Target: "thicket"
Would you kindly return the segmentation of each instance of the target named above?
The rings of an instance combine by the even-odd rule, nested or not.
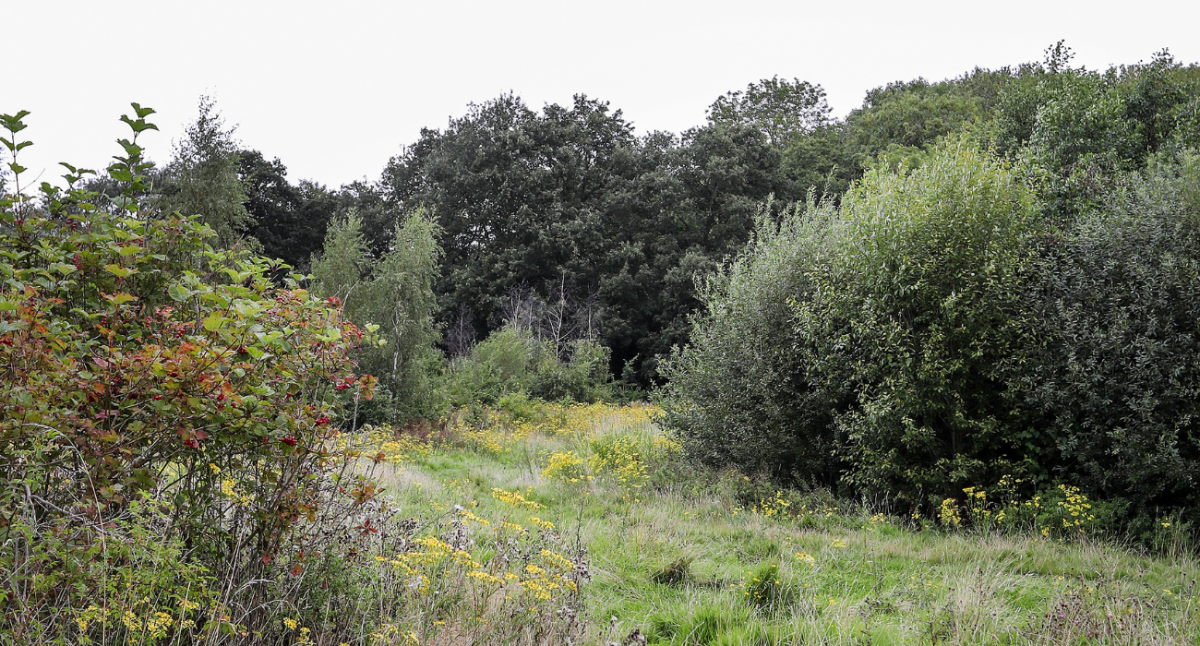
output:
[[[1140,532],[1155,515],[1195,510],[1197,381],[1196,266],[1196,102],[1200,96],[1200,67],[1180,65],[1162,51],[1149,62],[1099,72],[1071,66],[1071,51],[1060,43],[1048,50],[1044,63],[972,73],[951,81],[896,83],[869,93],[865,105],[842,123],[838,155],[867,170],[861,177],[843,176],[849,190],[793,209],[781,220],[760,217],[754,241],[700,290],[705,309],[694,320],[691,346],[677,349],[667,364],[666,421],[694,456],[716,467],[731,464],[784,479],[888,500],[933,514],[941,500],[1012,477],[1032,491],[1062,482],[1114,502]],[[812,165],[833,131],[817,129],[789,144]]]
[[[1061,481],[1121,504],[1138,527],[1162,513],[1194,514],[1198,441],[1193,422],[1199,412],[1200,371],[1195,361],[1200,344],[1196,197],[1200,188],[1195,151],[1161,152],[1149,158],[1149,167],[1117,177],[1101,204],[1065,225],[1023,178],[1024,172],[967,140],[944,143],[917,170],[871,171],[836,205],[811,203],[795,210],[779,225],[762,219],[755,242],[702,290],[707,310],[695,320],[692,346],[678,350],[667,364],[666,422],[692,455],[715,467],[734,465],[780,478],[888,500],[933,514],[941,500],[958,497],[966,487],[986,487],[1014,477],[1033,491]]]
[[[1017,331],[1010,323],[1017,314],[1029,229],[1034,212],[1032,195],[999,163],[959,142],[938,150],[928,164],[908,174],[874,171],[843,198],[840,208],[812,203],[793,211],[780,227],[765,218],[760,224],[759,241],[705,290],[709,310],[697,321],[693,347],[679,351],[670,363],[666,422],[694,453],[718,468],[725,463],[825,487],[844,483],[877,494],[889,494],[917,504],[945,497],[951,486],[1000,477],[993,462],[1008,454],[1013,439],[1000,432],[1006,409],[998,368],[1009,359]]]

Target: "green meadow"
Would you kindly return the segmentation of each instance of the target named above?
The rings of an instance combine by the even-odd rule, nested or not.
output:
[[[495,527],[504,522],[520,525],[587,565],[578,593],[553,596],[554,613],[517,605],[508,609],[514,622],[561,621],[563,608],[584,618],[568,640],[596,644],[1172,644],[1197,643],[1200,625],[1195,612],[1197,562],[1179,549],[1151,557],[1087,531],[1046,537],[1034,526],[954,527],[894,515],[817,492],[775,491],[733,471],[715,472],[689,467],[653,423],[654,408],[593,405],[535,410],[533,423],[501,413],[459,423],[457,435],[429,443],[386,443],[389,460],[373,468],[402,515],[415,519],[414,536],[444,536],[455,527],[465,530],[480,570],[490,569],[486,557],[497,554]],[[491,627],[462,620],[467,613],[445,607],[443,615],[410,618],[427,624],[414,630],[422,643],[467,643],[484,640]],[[434,569],[443,576],[471,584],[470,569]],[[522,586],[519,579],[489,592],[494,595]],[[993,514],[1004,506],[987,504]]]

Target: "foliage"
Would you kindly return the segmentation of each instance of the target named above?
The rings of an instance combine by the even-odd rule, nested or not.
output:
[[[507,95],[473,107],[467,115],[452,122],[445,131],[423,130],[422,139],[390,162],[382,182],[389,205],[407,211],[424,204],[431,208],[441,231],[439,241],[445,253],[437,290],[442,295],[445,318],[464,306],[471,311],[471,324],[482,330],[495,329],[502,298],[520,283],[536,285],[558,279],[563,273],[587,285],[596,252],[606,246],[599,225],[598,203],[625,159],[624,148],[633,143],[631,129],[618,111],[611,114],[607,105],[580,95],[569,108],[549,104],[542,115],[532,112],[518,97]]]
[[[327,298],[334,298],[344,304],[357,294],[368,280],[374,260],[369,251],[361,231],[362,220],[356,212],[350,211],[343,219],[335,220],[327,230],[321,255],[312,259],[312,279],[318,291]],[[354,298],[355,303],[362,299]]]
[[[253,222],[249,232],[262,246],[262,254],[269,258],[277,258],[294,268],[308,270],[311,256],[320,251],[327,227],[338,207],[337,196],[323,185],[304,180],[293,186],[287,179],[287,169],[278,158],[268,161],[258,150],[243,150],[238,153],[239,161],[238,176],[246,195],[245,207]]]
[[[19,180],[0,204],[0,352],[0,441],[3,445],[0,532],[6,550],[0,562],[11,584],[0,619],[7,634],[21,626],[40,625],[55,640],[74,634],[70,619],[101,594],[121,562],[119,526],[138,536],[137,502],[148,496],[170,507],[164,550],[186,545],[188,564],[201,564],[238,592],[222,600],[243,609],[261,603],[266,590],[252,581],[269,581],[289,559],[296,531],[325,513],[331,485],[328,471],[341,457],[328,444],[337,434],[335,390],[351,389],[357,398],[369,398],[373,379],[355,376],[348,352],[366,337],[334,308],[290,284],[279,290],[265,277],[267,262],[240,250],[214,251],[214,231],[194,218],[146,216],[138,204],[151,164],[143,158],[137,135],[154,127],[145,119],[154,111],[134,103],[135,117],[121,117],[135,133],[106,174],[122,191],[117,215],[94,206],[95,193],[76,186],[86,172],[69,166],[66,191],[43,183],[40,204],[24,193]],[[26,113],[1,118],[10,135],[3,143],[15,153],[27,143],[18,139]],[[222,630],[222,608],[210,603],[198,610],[208,631]],[[180,569],[182,582],[203,580],[204,571]],[[161,560],[165,553],[133,551],[127,558]]]
[[[780,166],[780,156],[757,128],[738,124],[712,125],[676,137],[655,132],[638,141],[620,112],[580,95],[571,107],[549,105],[538,114],[510,94],[476,106],[442,131],[424,130],[421,139],[391,161],[380,184],[388,209],[405,210],[427,205],[441,228],[439,241],[445,253],[435,290],[440,300],[439,320],[454,329],[454,338],[485,337],[506,323],[506,307],[514,290],[529,290],[548,306],[560,301],[564,284],[575,301],[593,301],[603,312],[601,338],[611,352],[611,369],[644,386],[656,378],[655,358],[687,338],[686,316],[695,308],[694,276],[710,271],[725,254],[741,245],[749,234],[757,202],[774,192],[785,193],[791,186]],[[466,350],[456,341],[454,351]]]
[[[865,158],[876,157],[884,153],[895,155],[897,150],[920,150],[933,145],[939,138],[959,132],[963,126],[981,117],[977,99],[948,85],[931,86],[921,80],[899,87],[889,86],[885,92],[877,90],[869,94],[863,109],[854,112],[847,118],[846,126],[860,154]]]
[[[829,122],[832,110],[827,103],[824,90],[821,86],[797,79],[781,81],[777,76],[748,85],[745,91],[731,91],[717,99],[708,109],[707,116],[710,122],[718,124],[751,126],[762,130],[773,145],[783,147],[792,139],[811,132]]]
[[[813,349],[807,360],[818,367],[829,390],[849,384],[855,403],[838,412],[833,428],[843,439],[839,450],[849,464],[845,477],[857,487],[878,494],[890,493],[919,504],[959,485],[1000,477],[991,471],[1030,453],[1036,443],[1003,431],[1008,407],[1003,399],[1003,377],[996,367],[1011,358],[1017,338],[1014,322],[1018,317],[1034,209],[1033,196],[1001,165],[961,143],[944,146],[927,165],[907,175],[873,172],[843,200],[829,263],[819,269],[813,296],[794,299],[797,331]]]
[[[373,421],[391,421],[437,417],[441,407],[434,381],[440,359],[434,347],[438,339],[438,331],[433,319],[436,303],[433,288],[441,251],[436,242],[437,226],[421,209],[396,224],[387,251],[377,260],[372,257],[362,233],[363,223],[356,210],[350,210],[344,219],[337,219],[327,231],[323,253],[312,261],[314,288],[317,292],[340,303],[346,316],[362,325],[379,325],[383,345],[363,350],[358,357],[363,368],[380,377],[382,386],[377,400],[367,404],[363,412]]]
[[[1034,211],[1032,195],[1002,166],[961,143],[943,146],[927,165],[907,174],[873,171],[843,200],[839,211],[815,207],[797,213],[778,230],[764,223],[758,240],[724,275],[708,284],[708,312],[696,321],[694,348],[679,351],[670,364],[665,420],[691,454],[710,464],[728,463],[801,481],[831,483],[839,476],[856,489],[924,504],[926,498],[971,482],[1031,450],[1016,437],[1001,433],[1007,412],[999,366],[1014,349],[1028,234]]]
[[[228,248],[246,237],[254,223],[244,204],[247,200],[247,194],[238,174],[240,165],[237,143],[233,138],[234,128],[226,129],[221,115],[214,111],[214,101],[204,95],[200,99],[197,119],[185,129],[186,138],[175,144],[172,161],[165,167],[156,203],[162,213],[177,212],[185,216],[199,215],[202,222],[213,230],[216,236],[212,246],[219,248]]]
[[[549,401],[565,400],[590,403],[608,395],[608,349],[589,339],[580,339],[570,342],[564,350],[568,356],[564,359],[549,340],[538,340],[525,329],[509,326],[493,332],[487,339],[473,347],[468,354],[451,360],[447,376],[448,402],[454,406],[468,406],[478,404],[494,404],[511,395],[530,396]]]
[[[788,299],[814,291],[813,273],[826,258],[830,221],[835,215],[829,206],[812,204],[789,211],[777,227],[766,212],[760,215],[754,242],[723,271],[705,282],[700,294],[706,308],[694,321],[691,346],[680,348],[662,368],[668,382],[663,391],[664,426],[678,436],[693,457],[715,468],[736,465],[745,471],[831,485],[837,481],[832,440],[826,431],[830,423],[831,395],[825,392],[795,348],[804,340],[795,333]]]
[[[1040,282],[1026,295],[1032,327],[1024,353],[1030,358],[1012,377],[1027,402],[1044,417],[1042,423],[1057,452],[1056,469],[1096,495],[1127,497],[1137,510],[1161,505],[1195,508],[1193,473],[1200,455],[1195,426],[1200,377],[1193,359],[1200,350],[1200,246],[1200,198],[1200,157],[1190,151],[1175,158],[1156,156],[1145,174],[1129,177],[1100,210],[1084,218],[1067,234],[1046,240],[1037,273]]]

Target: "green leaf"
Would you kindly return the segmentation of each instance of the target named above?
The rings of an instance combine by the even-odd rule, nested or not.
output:
[[[137,298],[127,293],[122,293],[124,292],[107,297],[109,301],[119,306],[125,303],[138,300]]]
[[[16,310],[18,307],[18,305],[9,301],[0,300],[0,311],[7,311]]]
[[[203,322],[203,325],[205,329],[211,332],[217,331],[228,319],[221,315],[214,313],[205,318]]]
[[[177,302],[186,300],[192,296],[193,292],[177,284],[171,284],[168,288],[168,292],[170,297]]]
[[[120,248],[119,255],[123,257],[127,257],[135,254],[143,250],[141,246],[131,245]]]
[[[118,277],[124,278],[136,272],[136,269],[129,269],[116,264],[109,264],[104,266],[104,269]]]
[[[136,102],[132,102],[131,105],[134,109],[139,119],[143,119],[147,116],[156,112],[154,109],[147,107],[143,108],[140,104]],[[19,114],[17,118],[22,118]]]
[[[6,128],[13,129],[13,126],[19,124],[22,119],[32,113],[26,110],[21,110],[15,115],[8,115],[6,114],[0,115],[0,122],[3,122]]]

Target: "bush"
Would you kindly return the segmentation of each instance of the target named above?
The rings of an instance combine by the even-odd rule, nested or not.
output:
[[[787,218],[778,229],[761,222],[756,242],[704,291],[707,312],[695,321],[692,347],[677,352],[667,364],[666,426],[679,436],[689,453],[705,462],[823,484],[842,482],[860,491],[921,504],[974,482],[995,480],[1030,449],[1022,437],[1004,433],[1007,411],[1001,366],[1015,345],[1034,206],[1032,196],[1001,164],[961,142],[942,145],[926,165],[908,174],[874,170],[844,198],[840,210],[812,206]]]
[[[690,456],[716,469],[734,465],[749,473],[765,473],[786,479],[833,484],[839,478],[832,435],[828,432],[833,409],[845,405],[846,395],[826,391],[799,348],[804,341],[793,324],[789,299],[802,297],[814,291],[813,272],[827,260],[830,224],[836,213],[830,206],[809,205],[788,211],[779,225],[760,213],[753,243],[725,269],[708,279],[699,290],[705,310],[693,320],[692,345],[678,349],[662,363],[661,372],[668,380],[663,392],[664,426],[684,444]]]
[[[0,608],[0,635],[38,625],[42,641],[77,641],[86,631],[87,604],[115,602],[107,586],[133,563],[171,563],[180,583],[220,578],[224,604],[238,608],[235,618],[196,587],[197,631],[233,630],[233,622],[254,630],[269,614],[247,610],[265,602],[266,583],[305,571],[303,541],[313,538],[312,523],[330,520],[330,499],[342,497],[329,469],[345,464],[333,441],[339,436],[336,392],[369,399],[374,380],[354,375],[349,351],[367,337],[330,303],[315,299],[292,283],[277,289],[267,277],[271,264],[240,249],[213,251],[213,231],[195,219],[145,210],[139,203],[150,164],[142,159],[137,134],[154,127],[144,120],[153,111],[134,104],[137,118],[123,117],[135,133],[107,174],[122,189],[106,208],[97,208],[97,194],[75,187],[85,173],[70,166],[66,191],[43,183],[40,203],[22,193],[21,168],[13,157],[14,192],[0,198],[0,411],[0,545],[0,569],[8,581]],[[11,136],[2,142],[15,154],[27,143],[16,140],[25,113],[0,118]],[[168,508],[169,522],[137,512],[139,508]],[[162,541],[162,551],[146,547],[146,541]]]
[[[609,379],[608,367],[610,358],[610,350],[591,339],[581,339],[569,342],[569,358],[563,362],[546,342],[542,342],[538,348],[540,357],[529,386],[530,394],[549,401],[567,400],[581,402],[593,402],[604,398],[608,394],[607,383]]]
[[[1136,513],[1149,514],[1155,505],[1196,509],[1196,471],[1200,458],[1200,326],[1200,155],[1185,153],[1175,159],[1155,157],[1146,173],[1129,177],[1100,210],[1081,219],[1067,235],[1046,238],[1037,272],[1040,281],[1027,294],[1031,330],[1023,352],[1030,358],[1011,379],[1023,402],[1042,417],[1034,422],[1044,430],[1057,453],[1047,465],[1094,495],[1128,497]]]
[[[960,142],[943,146],[926,165],[909,174],[872,172],[844,198],[828,262],[819,268],[812,297],[794,299],[795,326],[807,345],[805,362],[817,368],[828,392],[848,385],[854,403],[838,410],[831,430],[838,439],[837,451],[846,462],[844,478],[860,491],[923,504],[974,483],[998,480],[1004,473],[1019,473],[1022,465],[1011,464],[1036,449],[1029,439],[1009,432],[1003,373],[999,370],[1016,348],[1022,291],[1030,255],[1028,242],[1035,212],[1033,196],[1002,164]]]
[[[469,354],[451,361],[447,378],[448,397],[451,405],[458,407],[468,406],[478,403],[491,405],[497,403],[504,394],[527,393],[532,351],[530,338],[518,330],[511,328],[502,328],[472,348]]]
[[[468,355],[451,361],[447,377],[447,399],[452,406],[495,405],[507,395],[519,394],[551,401],[593,402],[605,398],[609,392],[609,350],[589,338],[569,342],[569,356],[564,362],[550,341],[537,339],[521,328],[509,326],[493,332],[486,340],[474,346]]]

